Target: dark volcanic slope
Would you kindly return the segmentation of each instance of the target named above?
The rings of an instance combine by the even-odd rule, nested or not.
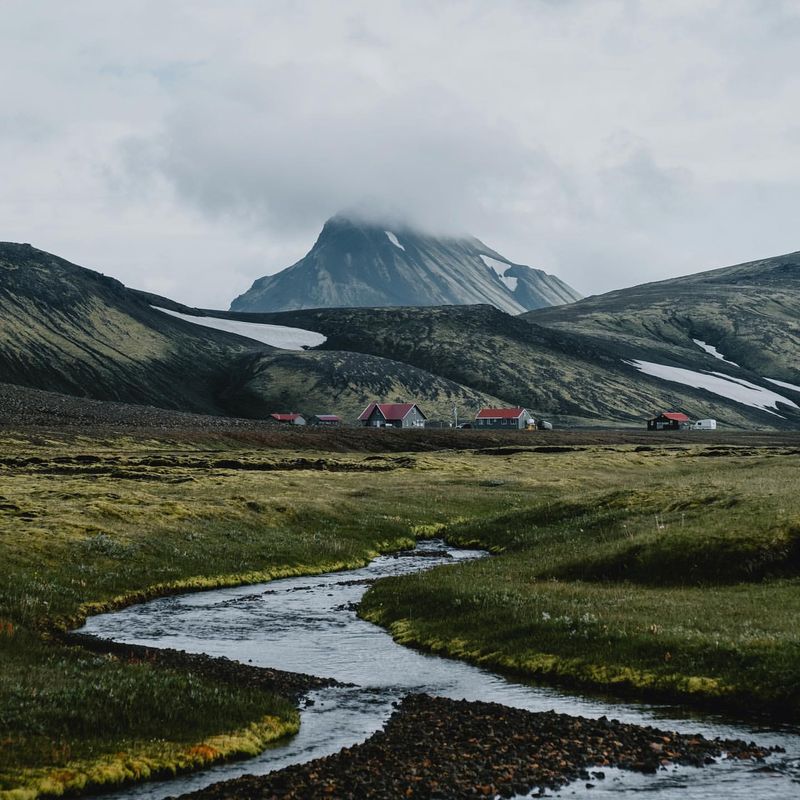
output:
[[[581,296],[557,277],[527,266],[514,264],[476,239],[435,237],[408,228],[364,223],[340,216],[328,221],[310,252],[296,264],[276,274],[258,279],[248,291],[235,299],[231,305],[233,311],[258,312],[330,307],[371,307],[457,305],[487,303],[510,313],[574,301]]]
[[[193,412],[264,417],[275,411],[298,410],[309,414],[335,411],[346,418],[355,417],[370,400],[400,401],[412,398],[426,403],[430,415],[449,414],[452,403],[475,405],[494,402],[493,398],[410,366],[379,358],[354,358],[351,354],[289,352],[171,317],[151,307],[157,298],[128,289],[119,282],[26,245],[0,243],[0,382],[94,399],[148,405]],[[160,305],[180,309],[184,308],[165,300]]]
[[[649,354],[655,361],[668,359],[681,364],[703,365],[738,375],[712,356],[698,356],[703,353],[691,339],[699,339],[715,347],[731,361],[735,362],[755,376],[768,376],[800,385],[800,256],[799,252],[688,276],[647,284],[587,298],[567,308],[542,309],[525,314],[524,318],[533,323],[602,340],[609,347],[645,358]]]
[[[310,409],[312,413],[337,413],[347,422],[354,423],[357,417],[372,400],[379,398],[392,402],[410,399],[417,401],[430,419],[451,420],[453,404],[463,409],[477,409],[485,405],[496,405],[500,402],[487,387],[485,391],[467,388],[456,382],[411,365],[371,355],[336,351],[309,351],[305,352],[281,352],[254,356],[242,362],[233,395],[227,404],[231,412],[250,417],[266,406],[279,409]]]
[[[221,413],[217,395],[225,386],[226,375],[219,367],[249,349],[244,340],[211,331],[200,332],[151,308],[146,301],[126,289],[120,282],[26,245],[0,242],[0,381],[103,400],[150,404],[189,411]]]
[[[797,427],[800,409],[780,408],[784,418],[705,392],[642,374],[625,360],[653,355],[653,348],[646,350],[572,329],[566,325],[551,329],[486,306],[378,309],[321,309],[279,313],[232,316],[312,329],[329,336],[324,348],[376,355],[419,367],[480,391],[496,395],[506,403],[523,405],[535,413],[569,421],[609,424],[613,421],[638,422],[658,409],[680,408],[696,418],[713,417],[735,426]],[[735,371],[692,345],[693,351],[685,356],[686,367]],[[800,393],[785,392],[800,404]],[[770,386],[754,374],[743,375]],[[461,408],[462,416],[472,409]]]

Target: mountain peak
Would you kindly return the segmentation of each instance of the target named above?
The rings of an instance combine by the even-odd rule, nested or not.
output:
[[[315,244],[303,259],[278,273],[258,279],[248,291],[233,301],[230,310],[258,312],[327,307],[364,307],[457,305],[487,303],[513,314],[537,308],[571,302],[581,296],[558,278],[527,266],[515,264],[473,237],[446,237],[420,231],[406,223],[363,216],[356,212],[342,212],[331,217],[325,224]]]

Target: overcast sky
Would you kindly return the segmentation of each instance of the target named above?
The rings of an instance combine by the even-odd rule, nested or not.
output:
[[[342,208],[366,205],[439,232],[469,231],[509,258],[556,273],[585,294],[800,249],[800,0],[566,0],[400,1],[156,0],[0,0],[0,239],[29,243],[123,280],[196,306],[225,307],[257,277],[282,269],[306,254],[326,218]]]

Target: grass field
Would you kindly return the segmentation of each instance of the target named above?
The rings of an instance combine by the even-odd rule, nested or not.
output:
[[[0,797],[18,799],[140,777],[254,752],[276,737],[297,730],[294,706],[274,695],[149,663],[130,663],[59,644],[54,632],[78,623],[86,614],[168,592],[235,584],[360,565],[379,551],[400,548],[421,537],[444,533],[453,542],[482,544],[498,554],[497,558],[378,584],[367,596],[363,614],[391,628],[397,639],[551,680],[738,702],[753,696],[766,705],[797,710],[800,673],[798,551],[800,508],[793,477],[800,462],[796,448],[773,443],[771,447],[675,444],[671,448],[591,445],[534,452],[526,448],[377,453],[268,450],[256,439],[215,437],[159,438],[3,433],[0,447]]]
[[[439,455],[314,454],[267,450],[218,437],[171,440],[111,437],[106,439],[5,434],[0,440],[0,740],[0,796],[20,798],[122,780],[204,763],[219,757],[251,753],[276,736],[297,730],[297,710],[283,699],[222,684],[199,674],[185,675],[149,663],[128,664],[59,644],[53,633],[79,623],[88,614],[164,593],[268,580],[275,577],[360,566],[380,551],[402,548],[458,516],[498,511],[513,488],[487,497],[475,493],[468,481],[456,487],[452,477],[475,472],[467,463],[441,471]]]
[[[798,453],[718,448],[702,450],[564,454],[548,458],[516,455],[513,465],[538,487],[525,507],[449,525],[443,533],[452,542],[489,547],[498,557],[445,570],[383,581],[366,594],[361,614],[389,628],[398,641],[551,682],[726,706],[744,714],[762,710],[797,720],[800,715],[800,502],[797,479]]]

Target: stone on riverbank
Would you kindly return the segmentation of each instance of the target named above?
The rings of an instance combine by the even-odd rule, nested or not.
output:
[[[572,781],[589,777],[587,770],[595,770],[591,778],[600,780],[604,766],[652,773],[669,763],[700,767],[723,755],[739,759],[764,759],[772,750],[742,741],[709,740],[699,735],[687,735],[600,718],[596,720],[550,712],[535,713],[491,703],[457,701],[420,694],[406,696],[385,727],[362,744],[343,749],[339,753],[262,776],[248,776],[214,785],[182,797],[194,800],[224,800],[285,798],[450,798],[509,797],[538,790],[555,789]]]

